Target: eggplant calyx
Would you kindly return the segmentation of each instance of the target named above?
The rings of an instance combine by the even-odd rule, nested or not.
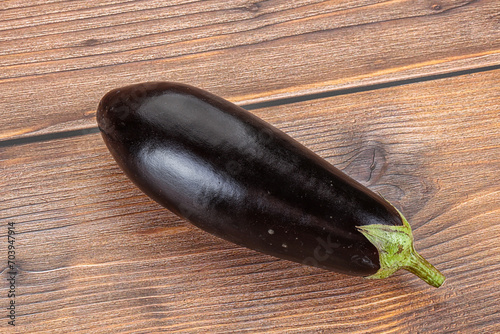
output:
[[[380,269],[374,274],[366,278],[379,279],[388,277],[401,268],[405,269],[416,275],[427,283],[435,287],[441,286],[445,280],[445,276],[440,272],[431,264],[416,252],[414,248],[412,231],[409,224],[402,214],[398,211],[402,219],[403,226],[392,226],[377,224],[356,227],[379,251]]]

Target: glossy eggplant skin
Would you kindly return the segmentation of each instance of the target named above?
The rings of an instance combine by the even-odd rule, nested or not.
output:
[[[149,82],[112,90],[103,97],[98,108],[97,119],[104,140],[116,161],[132,181],[143,191],[160,204],[204,230],[237,244],[281,258],[347,274],[361,276],[373,275],[380,268],[379,251],[356,227],[375,224],[403,226],[402,219],[398,211],[382,198],[343,173],[289,136],[240,107],[200,89],[183,84],[164,82]]]

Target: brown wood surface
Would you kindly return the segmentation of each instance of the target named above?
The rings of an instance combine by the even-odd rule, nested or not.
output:
[[[0,130],[0,139],[87,127],[92,123],[97,102],[104,92],[112,88],[135,82],[157,80],[180,81],[202,87],[236,102],[244,103],[373,84],[500,64],[499,0],[440,0],[435,2],[428,0],[377,1],[373,0],[338,1],[295,1],[283,0],[256,2],[244,1],[127,1],[121,2],[63,1],[29,7],[26,0],[0,2],[5,9],[0,17],[0,117],[7,120]]]
[[[0,124],[0,177],[0,256],[3,264],[0,288],[0,333],[374,333],[500,333],[500,52],[500,4],[497,0],[387,1],[362,0],[350,1],[32,1],[10,0],[0,2]],[[148,80],[172,80],[195,84],[240,104],[276,100],[275,106],[252,110],[256,115],[277,126],[371,189],[379,192],[404,212],[413,227],[417,250],[448,277],[441,289],[431,288],[410,273],[400,271],[389,279],[373,281],[329,272],[277,259],[225,242],[198,229],[148,199],[122,174],[97,133],[49,140],[32,135],[56,133],[53,137],[63,137],[69,130],[95,128],[95,108],[101,96],[112,87]],[[7,324],[7,222],[16,223],[16,327]],[[310,97],[287,105],[279,98],[300,96],[329,91],[330,97]],[[34,142],[23,144],[20,137]]]

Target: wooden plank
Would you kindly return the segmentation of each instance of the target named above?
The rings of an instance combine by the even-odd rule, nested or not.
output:
[[[279,127],[366,185],[381,193],[403,211],[414,228],[417,249],[447,276],[447,282],[439,289],[427,286],[412,274],[401,272],[386,280],[374,281],[332,273],[277,259],[236,246],[201,231],[151,201],[130,183],[115,164],[98,134],[0,149],[1,184],[0,231],[0,254],[7,254],[5,236],[8,222],[15,222],[16,238],[17,330],[24,333],[121,333],[144,332],[194,333],[273,332],[302,333],[309,332],[368,333],[498,333],[500,321],[499,289],[500,237],[500,159],[499,70],[488,72],[292,104],[285,106],[255,110],[255,114]],[[0,332],[10,329],[5,318],[0,323]],[[3,309],[8,301],[3,292],[0,301]],[[3,279],[9,274],[3,269]]]
[[[102,3],[89,1],[53,2],[5,1],[0,24],[0,119],[3,125],[0,131],[0,139],[82,128],[93,126],[94,111],[101,96],[110,89],[135,82],[157,80],[179,81],[199,86],[238,103],[246,103],[372,84],[500,64],[500,32],[498,25],[499,1],[446,0],[438,2],[405,0],[401,1],[355,0],[347,1],[285,1],[251,2],[240,0],[228,1],[174,1],[166,5],[161,1],[108,1]]]

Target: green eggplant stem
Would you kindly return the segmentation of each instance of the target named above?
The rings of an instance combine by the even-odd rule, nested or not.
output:
[[[380,268],[375,274],[366,277],[376,279],[388,277],[401,268],[405,269],[414,274],[429,284],[435,287],[441,286],[445,280],[445,276],[419,254],[415,251],[413,243],[413,237],[411,227],[403,215],[399,211],[404,226],[392,226],[377,224],[361,226],[357,226],[358,230],[379,250]]]

